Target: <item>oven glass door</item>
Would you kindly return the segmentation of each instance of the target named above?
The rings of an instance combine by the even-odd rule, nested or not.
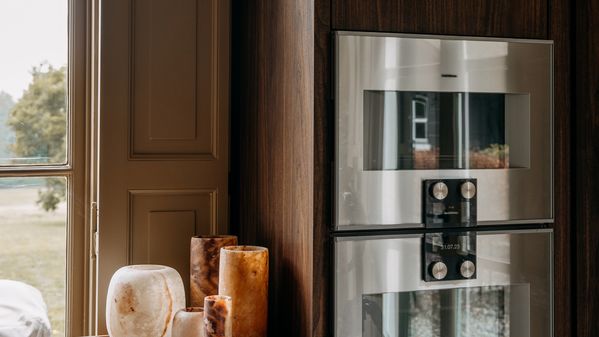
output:
[[[335,336],[340,337],[552,337],[552,232],[547,230],[496,232],[478,232],[477,237],[477,279],[462,281],[423,282],[421,235],[384,237],[337,238],[335,244]]]
[[[489,169],[530,168],[530,158],[529,95],[513,94],[455,92],[426,92],[365,90],[364,98],[363,168],[369,171],[394,170],[455,169]]]
[[[373,337],[507,337],[513,336],[526,337],[530,336],[529,316],[530,310],[530,285],[525,283],[511,285],[429,290],[363,295],[362,300],[362,336]]]

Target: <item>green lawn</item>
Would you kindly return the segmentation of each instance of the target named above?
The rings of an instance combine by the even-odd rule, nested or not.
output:
[[[21,188],[0,189],[0,279],[8,279],[22,281],[35,287],[41,291],[48,307],[49,315],[53,330],[53,337],[64,337],[66,241],[65,229],[66,217],[66,209],[63,203],[55,212],[47,213],[34,203],[37,199],[37,188],[27,187]]]

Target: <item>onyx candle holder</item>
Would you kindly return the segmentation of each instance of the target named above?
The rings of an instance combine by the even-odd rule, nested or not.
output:
[[[172,337],[205,337],[204,332],[204,315],[203,308],[199,307],[190,307],[188,308],[179,310],[175,315],[173,321],[172,333]]]
[[[218,294],[219,274],[220,249],[225,246],[237,245],[237,237],[230,235],[203,235],[191,237],[190,262],[190,305],[193,307],[202,307],[206,296],[214,295]]]
[[[204,337],[232,337],[232,300],[230,296],[214,295],[205,297],[204,302]]]
[[[229,246],[221,249],[220,258],[220,267],[219,294],[232,297],[233,304],[233,337],[266,337],[267,330],[269,257],[267,248],[254,246]]]

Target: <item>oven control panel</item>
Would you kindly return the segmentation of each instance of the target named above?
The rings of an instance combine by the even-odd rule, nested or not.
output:
[[[423,219],[422,221],[426,228],[437,228],[470,227],[475,226],[477,221],[477,184],[476,179],[435,179],[433,180],[424,180],[422,192],[423,198]]]
[[[459,280],[476,279],[476,232],[464,232],[462,233],[426,233],[423,239],[423,280],[427,282]]]

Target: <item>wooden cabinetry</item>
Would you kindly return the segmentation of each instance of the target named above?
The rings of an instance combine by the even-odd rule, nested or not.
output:
[[[492,36],[537,38],[542,39],[547,37],[548,5],[547,0],[503,0],[499,1],[463,0],[345,0],[332,0],[332,27],[337,30],[354,30],[396,32],[426,34],[438,34],[476,36]]]
[[[271,249],[273,258],[271,266],[270,336],[331,336],[331,263],[329,230],[332,217],[332,181],[331,166],[334,150],[334,112],[331,97],[332,73],[332,52],[331,33],[335,30],[374,31],[427,34],[549,39],[555,39],[555,211],[555,290],[556,336],[571,336],[571,260],[570,230],[572,222],[570,180],[570,55],[568,38],[570,33],[570,2],[566,0],[443,0],[273,0],[265,2],[233,0],[233,56],[232,165],[234,172],[232,207],[232,225],[237,227],[243,241],[265,245]]]

